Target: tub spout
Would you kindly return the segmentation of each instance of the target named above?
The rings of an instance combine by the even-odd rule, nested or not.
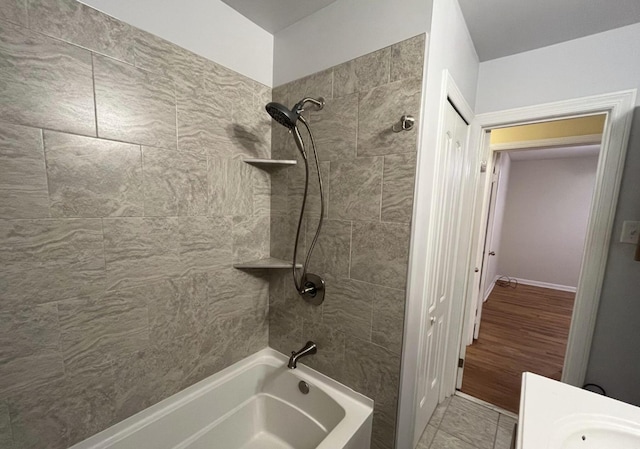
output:
[[[301,350],[297,352],[293,351],[289,360],[288,365],[288,369],[296,369],[298,359],[299,359],[308,355],[315,354],[317,351],[317,346],[313,341],[308,341],[305,345]]]

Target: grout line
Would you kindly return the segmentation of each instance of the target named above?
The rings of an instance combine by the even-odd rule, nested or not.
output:
[[[97,101],[95,74],[95,69],[94,60],[95,56],[93,52],[91,52],[91,57],[92,79],[92,89],[94,105],[94,113],[95,127],[96,132],[95,134],[97,138],[99,136],[98,123]]]
[[[51,189],[49,176],[48,165],[47,154],[45,146],[44,129],[40,129],[41,146],[42,150],[44,166],[44,172],[46,180],[47,186],[47,200],[48,218],[52,218],[51,207]]]
[[[382,222],[383,203],[384,187],[384,183],[386,160],[386,156],[382,156],[382,173],[380,187],[380,196],[379,213],[378,220],[381,224]]]

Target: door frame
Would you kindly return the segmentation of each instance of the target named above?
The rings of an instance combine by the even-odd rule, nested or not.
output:
[[[471,144],[481,148],[488,148],[481,157],[487,164],[487,172],[492,172],[496,149],[489,148],[486,142],[489,136],[488,130],[525,124],[536,123],[574,117],[607,113],[603,131],[593,198],[591,204],[583,257],[562,374],[562,382],[581,387],[585,378],[612,232],[614,218],[627,149],[633,111],[635,105],[636,89],[478,115],[471,129]],[[486,181],[484,185],[477,185],[478,198],[482,203],[482,207],[475,208],[478,215],[473,218],[475,234],[470,250],[469,260],[475,262],[482,240],[477,231],[479,223],[486,219],[488,203]],[[474,306],[471,295],[474,282],[469,282],[465,296],[464,310],[457,311],[465,316],[465,323],[469,320]],[[458,349],[459,358],[465,357],[468,326],[463,327],[462,343]],[[473,271],[475,267],[471,262],[466,269]]]

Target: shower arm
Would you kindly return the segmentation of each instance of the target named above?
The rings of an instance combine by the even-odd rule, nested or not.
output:
[[[319,111],[324,108],[325,102],[324,97],[317,99],[310,97],[306,97],[294,105],[293,109],[296,113],[300,114],[305,110],[304,107],[307,103],[310,103],[317,107]],[[306,126],[306,122],[304,122]],[[308,125],[307,128],[308,130]]]

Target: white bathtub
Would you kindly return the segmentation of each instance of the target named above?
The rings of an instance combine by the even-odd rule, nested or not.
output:
[[[73,446],[72,449],[316,449],[369,449],[372,423],[373,401],[313,370],[301,365],[295,370],[289,370],[286,365],[288,359],[277,351],[267,348],[184,390],[88,439]],[[297,385],[302,379],[311,387],[308,394],[301,393]]]

